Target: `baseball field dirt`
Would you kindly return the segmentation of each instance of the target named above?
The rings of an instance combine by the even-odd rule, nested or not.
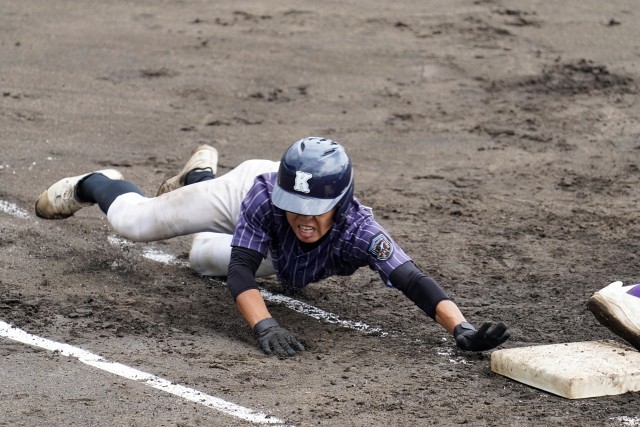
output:
[[[129,243],[115,235],[98,207],[85,208],[67,220],[49,221],[36,218],[33,207],[38,194],[60,178],[115,167],[149,195],[182,167],[193,147],[205,142],[219,149],[221,174],[250,157],[277,160],[288,145],[305,136],[324,136],[343,143],[351,153],[356,173],[356,194],[415,262],[446,289],[470,322],[505,321],[513,336],[502,348],[608,339],[620,341],[585,308],[591,294],[617,279],[629,285],[639,280],[640,83],[640,7],[636,0],[500,1],[496,0],[278,1],[182,0],[142,1],[2,0],[0,8],[0,320],[40,337],[68,344],[298,426],[415,426],[424,425],[550,426],[640,425],[638,393],[570,401],[495,374],[490,371],[490,353],[459,352],[450,336],[399,292],[384,285],[376,273],[363,268],[351,277],[332,278],[309,286],[294,298],[351,322],[346,326],[315,318],[275,301],[267,302],[275,319],[304,338],[311,349],[290,359],[263,355],[221,280],[199,276],[186,268],[190,236],[152,243]],[[0,426],[251,426],[248,421],[83,364],[76,359],[0,337]],[[276,279],[261,279],[260,286],[278,296]],[[361,321],[378,331],[369,334],[351,326]]]

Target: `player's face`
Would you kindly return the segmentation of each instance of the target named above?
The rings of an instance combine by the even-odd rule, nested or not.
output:
[[[312,216],[306,215],[301,215],[287,211],[286,214],[287,221],[293,230],[297,238],[304,243],[315,243],[321,238],[330,230],[334,223],[335,208],[321,215]]]

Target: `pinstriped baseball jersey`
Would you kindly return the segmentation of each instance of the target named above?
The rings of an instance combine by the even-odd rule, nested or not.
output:
[[[374,219],[370,208],[365,207],[355,198],[343,221],[334,224],[326,238],[316,247],[307,253],[302,250],[294,233],[287,221],[284,211],[274,206],[271,201],[271,195],[276,177],[276,172],[257,176],[255,183],[243,201],[241,211],[231,245],[252,249],[266,255],[270,251],[276,273],[284,288],[301,288],[312,282],[334,275],[352,275],[359,267],[368,266],[378,272],[385,283],[390,287],[389,276],[392,271],[410,259],[382,227]]]

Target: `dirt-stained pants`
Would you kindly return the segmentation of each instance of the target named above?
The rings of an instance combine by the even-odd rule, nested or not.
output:
[[[107,216],[109,222],[117,234],[136,242],[145,242],[161,240],[179,236],[195,234],[191,247],[189,259],[191,268],[203,275],[218,276],[226,276],[230,259],[232,235],[239,217],[242,201],[252,186],[257,175],[269,172],[277,172],[279,163],[267,160],[247,160],[227,173],[214,179],[182,187],[157,197],[148,198],[136,193],[127,193],[117,197],[108,209]],[[266,276],[274,273],[270,257],[266,257],[258,271],[256,276]]]

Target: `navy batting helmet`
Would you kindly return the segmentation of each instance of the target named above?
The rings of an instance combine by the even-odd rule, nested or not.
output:
[[[337,142],[329,139],[318,137],[307,137],[292,144],[285,152],[280,163],[277,180],[273,190],[272,199],[274,205],[281,209],[303,215],[321,215],[338,206],[336,220],[340,220],[348,208],[353,198],[354,180],[351,160],[343,146]]]

